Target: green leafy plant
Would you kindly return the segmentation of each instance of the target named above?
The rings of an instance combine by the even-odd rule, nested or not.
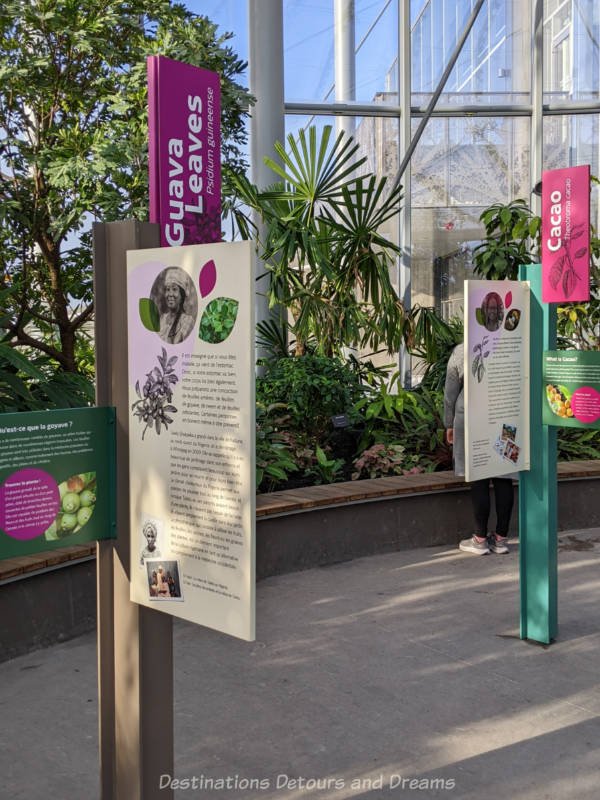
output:
[[[441,392],[444,388],[447,363],[454,347],[463,341],[464,335],[464,327],[462,319],[454,317],[447,321],[441,318],[434,309],[417,305],[410,311],[414,322],[414,334],[408,350],[411,355],[421,360],[421,386]]]
[[[396,383],[396,393],[389,392],[386,380],[381,380],[376,388],[371,388],[369,395],[356,402],[354,409],[358,411],[364,409],[365,418],[369,420],[374,418],[385,422],[390,421],[395,421],[404,410],[405,404],[414,402],[413,394],[398,387],[398,373],[395,373],[390,382],[392,386]]]
[[[0,343],[0,413],[5,413],[86,406],[94,403],[94,386],[86,375],[65,372],[46,358],[32,354],[29,358],[11,346]]]
[[[216,25],[176,3],[147,0],[89,0],[85,3],[15,0],[4,0],[0,10],[0,74],[4,88],[0,100],[0,340],[53,370],[88,377],[88,360],[82,365],[81,348],[85,346],[83,333],[93,317],[92,254],[91,220],[148,219],[148,156],[146,56],[161,54],[214,71],[220,74],[223,178],[223,193],[232,192],[231,173],[245,170],[245,121],[252,98],[237,81],[246,66],[228,45],[231,34],[219,35]],[[150,313],[144,318],[152,327],[155,323]]]
[[[559,427],[557,433],[557,449],[559,461],[592,460],[600,459],[600,431],[593,429],[583,429]]]
[[[319,484],[324,483],[328,484],[343,479],[342,472],[344,464],[344,459],[334,458],[329,459],[323,449],[317,445],[316,448],[316,462],[307,471],[315,477],[315,483]]]
[[[445,430],[443,422],[443,392],[429,389],[425,387],[420,387],[412,392],[415,402],[406,405],[405,410],[398,420],[399,425],[398,440],[405,448],[407,452],[417,457],[419,466],[423,466],[428,471],[452,468],[452,450],[445,440]]]
[[[237,316],[239,302],[231,298],[219,297],[211,301],[206,308],[201,319],[199,329],[199,338],[209,343],[220,343],[226,340],[233,330]]]
[[[539,217],[534,216],[524,200],[518,199],[506,205],[500,203],[494,204],[483,211],[479,218],[484,224],[486,231],[486,237],[483,243],[473,250],[474,273],[487,280],[517,279],[519,265],[536,263],[539,247],[539,237],[541,222]]]
[[[287,438],[272,421],[273,416],[285,407],[281,404],[274,404],[268,407],[258,402],[256,412],[256,483],[257,491],[271,491],[280,482],[285,482],[291,473],[296,472],[298,468],[293,459]]]
[[[339,359],[307,354],[301,357],[281,358],[267,364],[264,375],[257,378],[256,385],[257,401],[266,406],[279,403],[284,404],[289,415],[290,429],[308,432],[317,439],[332,427],[331,416],[351,412],[355,401],[362,395],[363,390],[355,373]]]

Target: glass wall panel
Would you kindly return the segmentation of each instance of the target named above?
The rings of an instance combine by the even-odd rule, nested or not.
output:
[[[544,103],[597,101],[600,95],[600,64],[599,51],[600,29],[600,3],[596,0],[544,0]]]
[[[284,51],[284,80],[286,101],[298,101],[333,102],[334,68],[334,11],[333,0],[283,0]]]
[[[456,104],[517,104],[530,102],[530,4],[521,0],[486,0],[464,45],[439,101],[441,105]],[[413,105],[426,105],[435,89],[465,27],[474,5],[474,0],[411,0],[411,48]]]
[[[384,102],[397,103],[398,5],[397,0],[356,0],[356,100],[362,102]]]
[[[291,101],[335,102],[334,0],[284,0],[284,39],[285,85],[286,101]],[[398,41],[398,0],[355,0],[355,100],[364,103],[374,101],[377,96],[393,90],[389,83],[396,80]]]
[[[544,119],[544,169],[556,169],[589,164],[592,175],[600,176],[600,114],[572,115],[549,116]],[[591,195],[591,219],[596,229],[600,231],[600,191],[598,185],[593,183]]]
[[[472,250],[480,243],[484,229],[478,218],[484,208],[496,202],[506,203],[519,197],[528,200],[529,172],[529,118],[437,118],[429,122],[412,160],[412,249],[411,274],[413,303],[434,307],[446,318],[462,314],[463,280],[472,276]]]

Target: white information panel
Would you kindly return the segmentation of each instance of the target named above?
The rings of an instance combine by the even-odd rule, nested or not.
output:
[[[529,437],[529,368],[530,288],[528,282],[512,281],[465,281],[465,360],[464,367],[466,480],[471,481],[505,475],[530,468]]]
[[[255,639],[255,493],[254,280],[249,242],[238,242],[130,251],[127,256],[130,437],[131,537],[131,600],[246,640]]]

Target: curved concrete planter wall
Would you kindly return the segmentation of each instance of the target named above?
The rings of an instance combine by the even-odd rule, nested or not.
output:
[[[456,546],[459,539],[472,534],[472,516],[468,485],[450,473],[433,473],[336,484],[257,496],[257,578],[262,578],[385,552],[428,546]],[[0,562],[0,639],[3,643],[0,661],[80,634],[94,628],[96,579],[92,547],[85,546]],[[559,530],[600,527],[600,461],[559,463]],[[513,517],[512,536],[518,533],[516,512]]]

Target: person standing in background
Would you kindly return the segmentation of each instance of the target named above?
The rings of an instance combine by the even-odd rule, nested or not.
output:
[[[459,547],[461,551],[479,555],[491,553],[504,554],[509,552],[507,541],[514,500],[514,491],[511,477],[504,476],[492,478],[494,489],[497,523],[495,532],[491,534],[487,531],[491,505],[490,494],[490,478],[470,482],[472,504],[476,527],[476,531],[473,536],[460,542]],[[454,348],[448,362],[444,395],[444,425],[446,429],[446,440],[453,448],[454,473],[458,476],[465,476],[464,357],[464,344],[461,343]]]

